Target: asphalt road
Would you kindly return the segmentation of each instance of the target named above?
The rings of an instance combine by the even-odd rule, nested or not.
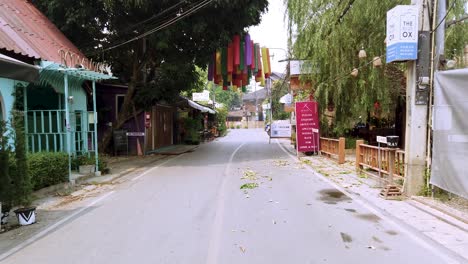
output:
[[[115,192],[106,194],[95,204],[82,213],[8,258],[3,263],[13,264],[32,263],[56,264],[69,263],[122,263],[219,264],[241,263],[254,264],[371,263],[449,263],[442,253],[426,245],[409,232],[374,214],[363,205],[340,192],[295,161],[274,142],[268,145],[268,139],[262,130],[242,130],[233,130],[227,137],[201,146],[194,152],[178,156],[119,186]],[[239,189],[244,183],[256,183],[259,187],[252,189]],[[240,179],[247,174],[251,179]]]

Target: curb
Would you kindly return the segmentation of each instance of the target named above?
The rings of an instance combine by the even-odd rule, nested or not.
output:
[[[410,199],[415,203],[409,203],[412,205],[416,207],[421,210],[422,210],[440,219],[441,217],[436,215],[428,210],[419,205],[417,205],[418,203],[431,208],[438,211],[439,212],[447,215],[463,223],[468,225],[468,219],[447,210],[439,206],[430,203],[426,201],[425,200],[415,196],[410,197]],[[443,220],[448,223],[458,227],[468,232],[468,231],[465,227],[461,227],[461,226],[454,222],[444,218]]]
[[[132,173],[138,170],[143,168],[145,167],[131,167],[133,168],[129,168],[119,173],[115,174],[115,176],[111,177],[110,178],[110,179],[97,183],[100,184],[110,184],[114,181]],[[162,158],[150,161],[141,165],[145,166],[164,160],[165,157],[163,156]],[[82,182],[80,182],[86,184],[90,184],[94,181],[91,179],[102,177],[104,176],[96,176],[98,177],[94,177],[86,179]]]

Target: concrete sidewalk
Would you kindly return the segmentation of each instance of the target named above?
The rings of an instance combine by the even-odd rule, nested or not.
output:
[[[468,224],[439,210],[433,209],[438,207],[425,205],[416,199],[386,200],[378,196],[381,190],[380,183],[375,179],[364,174],[358,174],[355,169],[354,161],[347,159],[346,163],[341,165],[329,158],[318,156],[308,156],[300,155],[301,164],[309,166],[320,176],[334,183],[353,197],[354,199],[362,201],[390,218],[399,225],[415,231],[426,239],[428,239],[435,243],[439,243],[468,263]],[[296,156],[296,151],[288,140],[277,140],[291,155]],[[456,213],[460,215],[462,220],[466,220],[461,212]]]
[[[128,180],[126,176],[131,176],[141,173],[168,158],[168,156],[160,155],[149,155],[142,157],[131,156],[125,157],[115,157],[107,158],[108,166],[110,173],[102,176],[94,177],[85,177],[77,180],[75,185],[71,185],[67,183],[60,184],[43,189],[34,193],[35,200],[32,204],[36,207],[37,221],[35,224],[18,228],[17,220],[13,213],[10,214],[8,226],[1,226],[8,232],[0,232],[0,262],[2,255],[21,245],[71,215],[82,210],[91,201],[106,193],[113,191],[119,184]]]

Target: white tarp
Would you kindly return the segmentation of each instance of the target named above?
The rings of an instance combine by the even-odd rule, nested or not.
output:
[[[430,183],[443,189],[466,198],[468,198],[468,69],[460,69],[440,72],[436,73],[435,79],[434,98],[433,131],[433,157]]]
[[[190,106],[195,109],[199,110],[204,113],[208,112],[209,113],[213,114],[217,113],[213,110],[209,108],[196,103],[190,100],[187,100],[189,105]]]

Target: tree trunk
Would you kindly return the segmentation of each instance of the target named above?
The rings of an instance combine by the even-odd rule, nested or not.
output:
[[[128,86],[127,92],[125,96],[121,111],[118,115],[117,120],[112,124],[112,128],[105,133],[101,142],[100,147],[101,151],[108,151],[112,140],[114,130],[119,129],[130,119],[134,116],[135,112],[133,108],[134,104],[133,100],[136,92],[138,82],[141,76],[141,72],[143,68],[150,59],[151,57],[148,52],[142,53],[141,48],[137,48],[137,53],[134,57],[133,64],[133,72],[132,77]],[[138,44],[137,47],[141,47]]]

